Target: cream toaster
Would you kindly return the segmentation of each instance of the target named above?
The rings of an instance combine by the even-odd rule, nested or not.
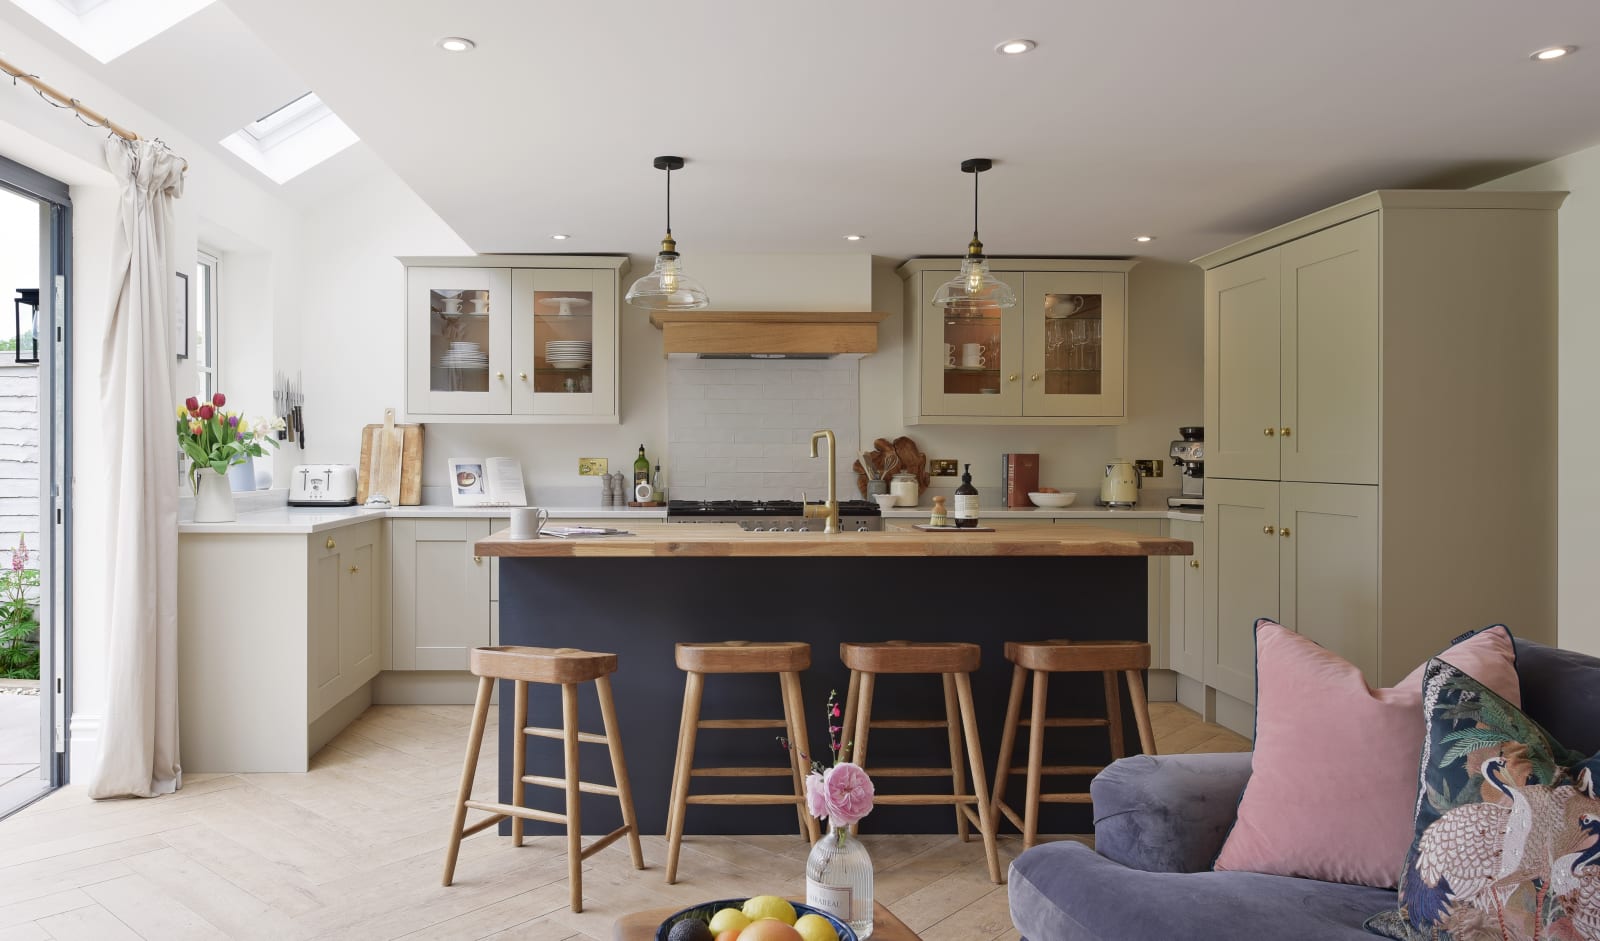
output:
[[[328,464],[324,465],[298,465],[294,467],[290,477],[287,503],[291,506],[351,506],[355,504],[357,492],[357,470],[353,465]]]

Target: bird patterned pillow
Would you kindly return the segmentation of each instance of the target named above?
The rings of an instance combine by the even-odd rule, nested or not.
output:
[[[1600,941],[1600,803],[1596,794],[1600,755],[1586,757],[1565,748],[1517,708],[1450,664],[1434,659],[1426,672],[1423,706],[1429,730],[1422,752],[1413,842],[1400,877],[1400,910],[1368,920],[1369,931],[1405,941],[1500,941],[1548,939]]]

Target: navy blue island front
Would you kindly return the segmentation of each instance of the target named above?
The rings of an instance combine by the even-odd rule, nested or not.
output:
[[[1006,641],[1147,639],[1146,596],[1148,557],[1192,554],[1191,542],[1084,527],[1029,527],[989,533],[752,533],[722,524],[649,524],[634,526],[630,536],[512,540],[502,532],[476,544],[478,555],[499,556],[500,644],[576,648],[618,654],[619,668],[612,681],[622,741],[642,833],[664,833],[686,676],[674,666],[674,644],[689,641],[805,641],[812,645],[812,667],[801,676],[808,733],[814,751],[825,752],[828,736],[823,707],[831,689],[843,699],[849,676],[837,653],[841,641],[964,641],[981,645],[982,667],[971,679],[988,780],[992,783],[1012,671],[1002,652]],[[706,679],[702,719],[782,717],[777,677],[712,675]],[[782,766],[787,760],[773,730],[704,730],[698,735],[696,766]],[[799,833],[793,807],[698,805],[688,809],[687,834]],[[879,676],[873,720],[943,718],[943,687],[935,676]],[[950,766],[944,730],[887,730],[873,736],[870,764]],[[949,807],[879,806],[862,825],[869,832],[954,832]],[[1102,715],[1104,707],[1102,680],[1093,674],[1054,676],[1049,692],[1051,715]],[[1049,729],[1047,764],[1105,764],[1110,752],[1103,730]],[[499,697],[499,800],[511,801],[512,695],[506,682]],[[606,833],[622,824],[615,798],[585,793],[581,807],[583,832]],[[1041,809],[1041,833],[1089,831],[1087,806],[1052,804]],[[560,688],[534,685],[529,688],[529,724],[560,727]],[[528,738],[528,774],[560,776],[563,760],[560,741]],[[700,778],[694,780],[693,793],[787,787],[786,779]],[[605,747],[585,744],[580,752],[580,776],[589,782],[611,783]],[[885,779],[874,782],[883,793],[937,790],[938,779]],[[600,731],[599,707],[593,689],[579,689],[581,729]],[[527,804],[557,813],[565,809],[562,791],[529,786]],[[1129,755],[1140,750],[1131,712],[1123,723]],[[528,833],[559,833],[560,827],[529,821]],[[1021,780],[1008,785],[1008,800],[1021,800]]]

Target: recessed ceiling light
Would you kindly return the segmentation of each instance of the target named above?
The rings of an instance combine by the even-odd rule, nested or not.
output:
[[[549,237],[555,240],[568,240],[571,236],[567,234],[561,234],[553,234]]]
[[[1540,61],[1547,61],[1562,58],[1577,51],[1578,47],[1569,45],[1544,48],[1531,54],[1530,58]]]
[[[844,239],[848,241],[861,241],[864,237],[858,234],[849,234],[844,236]]]
[[[1152,242],[1155,238],[1153,236],[1145,235],[1134,236],[1134,241],[1144,243]]]
[[[471,51],[475,48],[475,44],[472,40],[460,37],[445,37],[437,41],[437,46],[447,52],[460,53]]]
[[[996,52],[1003,55],[1020,55],[1032,51],[1038,45],[1035,41],[1028,39],[1013,39],[999,43],[995,48]]]

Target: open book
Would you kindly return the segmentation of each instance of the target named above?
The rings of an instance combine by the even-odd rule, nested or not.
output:
[[[454,506],[527,506],[527,499],[520,461],[507,457],[455,458],[449,460],[449,478]]]

